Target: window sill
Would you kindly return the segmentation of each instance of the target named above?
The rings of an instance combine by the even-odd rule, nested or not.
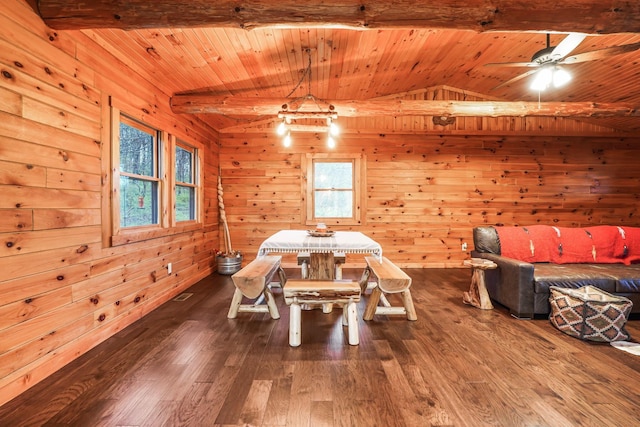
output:
[[[139,227],[123,230],[117,235],[111,236],[111,246],[120,246],[132,243],[164,237],[202,229],[203,227],[202,223],[191,221],[179,224],[175,227],[170,228],[150,227]]]

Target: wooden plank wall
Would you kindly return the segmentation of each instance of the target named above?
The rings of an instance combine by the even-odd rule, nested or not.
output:
[[[47,28],[22,1],[5,0],[0,7],[0,377],[0,405],[10,399],[147,313],[211,272],[214,265],[213,249],[218,241],[218,219],[216,186],[218,162],[217,134],[193,118],[179,118],[170,114],[168,96],[155,87],[153,77],[138,75],[100,48],[97,43],[82,32],[59,34]],[[206,179],[204,226],[196,230],[111,248],[103,239],[104,213],[109,207],[108,173],[100,170],[108,160],[101,157],[109,114],[109,96],[128,106],[134,115],[203,147]],[[173,274],[167,274],[167,262],[173,262]]]
[[[560,136],[536,136],[522,132],[471,130],[464,135],[441,129],[440,133],[428,132],[377,131],[365,128],[343,132],[334,151],[365,153],[367,162],[365,224],[348,228],[361,231],[380,242],[387,257],[405,267],[460,267],[472,248],[472,226],[488,224],[552,224],[562,226],[583,226],[597,224],[613,224],[640,225],[638,202],[640,195],[640,139],[616,137],[606,135],[582,136],[584,123],[560,123]],[[247,253],[246,259],[252,259],[263,239],[280,229],[305,229],[301,216],[301,158],[308,152],[325,152],[324,136],[305,133],[293,134],[293,145],[285,149],[273,131],[247,131],[243,133],[222,133],[220,157],[227,215],[235,247]],[[360,258],[349,257],[347,263],[363,264]],[[468,251],[462,251],[463,242],[468,243]],[[296,262],[290,257],[283,259],[285,263]],[[552,134],[554,130],[547,127],[543,132]]]

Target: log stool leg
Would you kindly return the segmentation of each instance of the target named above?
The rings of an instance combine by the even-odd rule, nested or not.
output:
[[[341,318],[342,320],[342,326],[348,326],[349,324],[348,317],[348,313],[347,304],[343,304],[342,306],[342,310],[343,309]]]
[[[357,310],[356,303],[352,300],[350,300],[346,307],[342,310],[347,310],[348,326],[348,340],[350,345],[359,345],[359,335],[357,317]]]
[[[289,338],[289,343],[291,347],[296,347],[301,345],[301,308],[297,300],[292,302],[290,306],[290,315]]]

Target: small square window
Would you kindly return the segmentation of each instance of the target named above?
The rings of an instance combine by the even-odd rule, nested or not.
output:
[[[306,158],[306,169],[307,173],[306,188],[307,199],[304,222],[309,225],[319,221],[329,224],[356,225],[361,223],[360,213],[362,208],[361,189],[363,182],[364,158],[361,154],[351,155],[325,154],[308,154]]]

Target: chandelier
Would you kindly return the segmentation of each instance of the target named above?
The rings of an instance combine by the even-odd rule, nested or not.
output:
[[[305,49],[308,56],[308,64],[299,81],[296,85],[286,97],[290,98],[306,78],[308,81],[308,90],[306,95],[294,99],[288,103],[283,104],[280,111],[278,113],[278,117],[281,121],[276,128],[276,133],[283,138],[283,146],[290,147],[292,143],[291,132],[311,132],[326,133],[327,137],[327,146],[332,149],[335,148],[336,143],[334,138],[339,135],[339,129],[335,122],[338,116],[334,106],[327,102],[311,94],[311,49]],[[324,124],[318,125],[300,124],[295,122],[302,119],[306,121],[310,119],[322,120]]]

